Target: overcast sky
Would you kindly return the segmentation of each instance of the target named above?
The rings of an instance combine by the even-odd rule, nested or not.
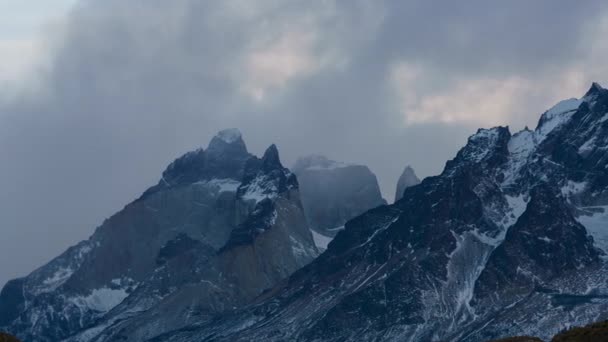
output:
[[[373,0],[331,1],[232,0],[214,1],[184,0],[0,0],[0,239],[0,284],[12,277],[25,275],[81,239],[87,238],[103,220],[153,185],[168,162],[185,152],[207,144],[216,131],[228,127],[239,127],[250,150],[259,154],[271,143],[277,144],[285,165],[291,165],[298,156],[317,152],[341,161],[367,164],[376,174],[389,202],[397,179],[405,164],[411,164],[421,176],[436,175],[476,128],[508,124],[514,132],[527,125],[534,127],[541,113],[562,98],[580,97],[593,81],[608,82],[608,10],[602,1],[483,1]]]

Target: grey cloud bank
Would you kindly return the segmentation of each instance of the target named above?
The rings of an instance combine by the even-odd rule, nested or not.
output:
[[[602,39],[608,32],[608,13],[599,0],[577,4],[565,1],[511,2],[498,5],[476,0],[465,3],[416,1],[318,1],[314,2],[262,1],[99,1],[83,0],[72,10],[64,29],[49,48],[50,68],[39,76],[36,88],[0,103],[0,188],[0,233],[4,242],[0,254],[0,283],[28,272],[90,233],[107,217],[157,182],[163,167],[180,154],[203,145],[221,128],[239,127],[249,148],[258,155],[271,143],[276,143],[286,166],[302,155],[321,152],[333,159],[366,164],[377,174],[384,195],[390,197],[403,166],[411,163],[420,176],[435,175],[478,126],[511,125],[513,131],[535,123],[540,113],[562,98],[581,96],[592,80],[608,80],[608,68],[604,62],[608,46]]]

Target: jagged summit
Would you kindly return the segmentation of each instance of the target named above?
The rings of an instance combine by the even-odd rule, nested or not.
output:
[[[237,191],[237,197],[241,199],[255,203],[259,203],[266,198],[275,198],[277,194],[287,192],[293,189],[298,189],[297,177],[281,164],[278,149],[273,143],[266,150],[262,158],[260,159],[256,157],[250,158],[245,166],[243,180]]]
[[[200,149],[186,153],[168,166],[157,185],[151,187],[139,198],[105,221],[89,239],[80,243],[26,277],[11,281],[0,291],[0,329],[10,331],[26,341],[39,342],[70,341],[77,342],[90,341],[93,337],[110,341],[123,340],[142,341],[164,332],[167,327],[179,328],[192,320],[230,310],[244,304],[309,262],[318,254],[304,216],[295,176],[281,165],[277,148],[271,144],[262,158],[249,154],[238,130],[226,130],[213,137],[206,150]]]
[[[159,183],[149,189],[142,195],[140,199],[144,198],[163,189],[217,179],[223,179],[235,181],[241,181],[246,163],[252,156],[247,150],[246,146],[239,131],[235,129],[229,129],[221,131],[211,139],[206,150],[201,148],[187,153],[178,158],[169,165],[163,173]]]
[[[588,97],[600,94],[606,92],[606,89],[602,87],[599,83],[595,82],[593,82],[590,88],[587,92],[584,97]]]
[[[275,144],[271,144],[266,150],[263,155],[262,160],[263,163],[265,168],[270,169],[276,167],[282,167],[282,165],[279,157],[279,153],[277,148]]]

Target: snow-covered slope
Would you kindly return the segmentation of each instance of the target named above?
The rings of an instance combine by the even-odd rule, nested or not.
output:
[[[604,206],[608,205],[608,119],[608,92],[595,83],[581,100],[568,100],[544,113],[535,131],[525,130],[512,135],[507,127],[480,129],[447,165],[441,175],[427,178],[420,184],[406,189],[402,199],[393,205],[379,207],[349,221],[321,256],[248,306],[225,316],[164,335],[154,341],[286,341],[485,341],[495,338],[518,335],[534,335],[546,338],[571,325],[581,325],[608,318],[608,280],[605,260]]]
[[[261,159],[249,154],[239,132],[233,129],[220,132],[211,141],[207,149],[190,152],[179,158],[166,169],[157,185],[150,188],[138,199],[104,222],[89,239],[69,249],[57,258],[26,277],[9,282],[0,293],[0,326],[27,341],[57,341],[126,340],[139,341],[242,305],[313,259],[318,253],[304,217],[295,176],[281,165],[276,147],[272,145]]]
[[[240,148],[219,137],[209,149],[185,155],[166,171],[161,182],[120,213],[91,237],[28,277],[8,283],[0,295],[0,324],[33,340],[59,340],[73,331],[70,341],[168,341],[175,342],[222,341],[462,341],[480,342],[507,336],[534,335],[545,339],[571,325],[583,325],[608,318],[608,288],[605,222],[608,199],[608,92],[595,83],[582,99],[562,102],[542,115],[537,128],[511,134],[507,126],[478,130],[440,173],[404,190],[402,199],[392,205],[380,205],[348,221],[319,257],[282,280],[278,281],[314,255],[313,237],[303,222],[295,177],[279,165],[276,149],[271,146],[261,159],[253,157],[204,160],[221,154],[219,147]],[[179,205],[207,208],[204,195],[212,197],[215,208],[191,215]],[[339,163],[324,163],[318,169],[342,169]],[[216,224],[214,231],[200,228],[225,220],[233,225]],[[108,257],[111,263],[101,265],[101,257]],[[245,159],[240,169],[229,168]],[[169,201],[184,196],[192,201]],[[235,192],[233,183],[225,179],[240,181]]]

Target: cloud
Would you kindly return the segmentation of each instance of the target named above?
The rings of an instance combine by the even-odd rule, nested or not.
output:
[[[555,103],[562,99],[572,97],[572,95],[581,94],[588,85],[584,73],[574,68],[565,68],[539,78],[529,78],[524,74],[513,74],[507,77],[490,77],[463,75],[452,77],[444,77],[439,83],[432,70],[399,62],[390,72],[390,77],[393,88],[405,125],[439,122],[444,123],[468,123],[473,125],[490,126],[513,124],[518,127],[531,124],[530,119],[547,108],[548,104]],[[429,80],[433,80],[433,84],[429,86]]]
[[[402,168],[411,163],[420,175],[435,175],[478,126],[509,124],[515,129],[535,124],[541,112],[562,98],[581,95],[592,80],[608,80],[608,69],[602,64],[608,48],[603,38],[608,30],[604,2],[535,1],[511,1],[500,4],[485,1],[451,2],[372,0],[298,2],[277,0],[233,0],[221,1],[171,0],[80,0],[52,39],[46,37],[42,54],[50,67],[39,78],[35,91],[28,89],[0,105],[0,164],[4,167],[0,180],[0,233],[8,246],[0,252],[0,281],[28,272],[78,240],[86,237],[107,217],[157,181],[162,169],[181,153],[206,144],[214,133],[225,127],[240,127],[250,150],[260,154],[270,143],[277,143],[283,160],[288,166],[300,155],[319,152],[339,160],[368,164],[378,176],[383,192],[391,195]]]

